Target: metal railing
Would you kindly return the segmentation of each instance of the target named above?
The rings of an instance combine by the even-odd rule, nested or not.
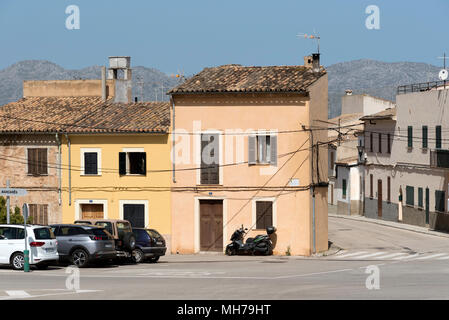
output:
[[[448,86],[449,88],[449,85],[446,80],[444,81],[437,81],[420,83],[407,85],[398,86],[397,89],[397,94],[403,94],[415,92],[429,91],[430,90],[435,89],[439,87],[444,87]]]

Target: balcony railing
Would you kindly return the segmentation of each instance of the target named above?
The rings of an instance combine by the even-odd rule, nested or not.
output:
[[[449,83],[446,81],[436,81],[432,82],[427,82],[414,84],[398,86],[397,89],[397,94],[403,94],[415,92],[429,91],[430,90],[445,86],[449,87]]]
[[[441,149],[430,150],[430,166],[434,168],[449,168],[449,150]]]

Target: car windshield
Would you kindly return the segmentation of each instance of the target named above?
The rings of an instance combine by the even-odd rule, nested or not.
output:
[[[146,232],[151,236],[149,237],[156,238],[161,238],[161,235],[156,231],[152,229],[146,229]]]
[[[97,222],[96,225],[104,227],[110,234],[113,234],[112,225],[112,223],[110,222]]]
[[[55,238],[54,234],[50,228],[35,228],[34,231],[35,239],[38,240],[44,240],[55,239]]]

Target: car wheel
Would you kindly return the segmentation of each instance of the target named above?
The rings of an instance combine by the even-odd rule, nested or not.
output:
[[[151,263],[155,263],[159,260],[160,256],[153,256],[155,257],[150,257],[149,260]]]
[[[11,260],[11,264],[14,270],[23,270],[25,262],[23,253],[16,253],[12,256]]]
[[[86,267],[88,265],[88,261],[89,257],[87,252],[85,250],[81,249],[76,249],[71,255],[71,262],[76,266],[80,268]]]
[[[132,257],[134,262],[136,263],[140,263],[144,261],[144,254],[142,250],[140,249],[134,249],[132,253]]]

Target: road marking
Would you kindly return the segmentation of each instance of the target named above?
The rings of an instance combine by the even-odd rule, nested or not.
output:
[[[338,252],[334,255],[341,255],[348,252],[347,250],[342,250]]]
[[[360,259],[365,258],[378,256],[386,253],[384,252],[376,252],[378,253],[373,253],[365,255],[355,257],[357,258],[355,259]]]
[[[15,298],[23,297],[27,297],[31,296],[25,291],[21,290],[11,290],[7,291],[4,291],[11,297],[17,297]]]
[[[431,256],[426,256],[414,259],[415,260],[422,260],[429,259],[442,256],[447,254],[443,253],[438,253],[440,254],[429,255]]]
[[[368,253],[365,251],[361,252],[358,252],[354,253],[346,254],[336,257],[337,258],[345,258],[349,257],[363,254]]]
[[[410,255],[403,257],[397,257],[393,259],[395,260],[401,260],[410,259],[415,257],[421,255],[421,253],[415,253],[417,254]]]
[[[398,256],[409,255],[409,253],[395,253],[391,254],[388,254],[384,256],[376,257],[377,259],[381,259],[381,260],[389,258],[397,257]]]
[[[441,257],[436,260],[445,260],[449,259],[449,255],[445,257]]]
[[[334,273],[338,273],[340,272],[351,271],[355,269],[341,269],[339,270],[328,271],[322,272],[311,273],[305,274],[293,275],[285,276],[281,276],[270,278],[271,279],[284,279],[288,278],[301,277],[315,275],[327,274]]]

